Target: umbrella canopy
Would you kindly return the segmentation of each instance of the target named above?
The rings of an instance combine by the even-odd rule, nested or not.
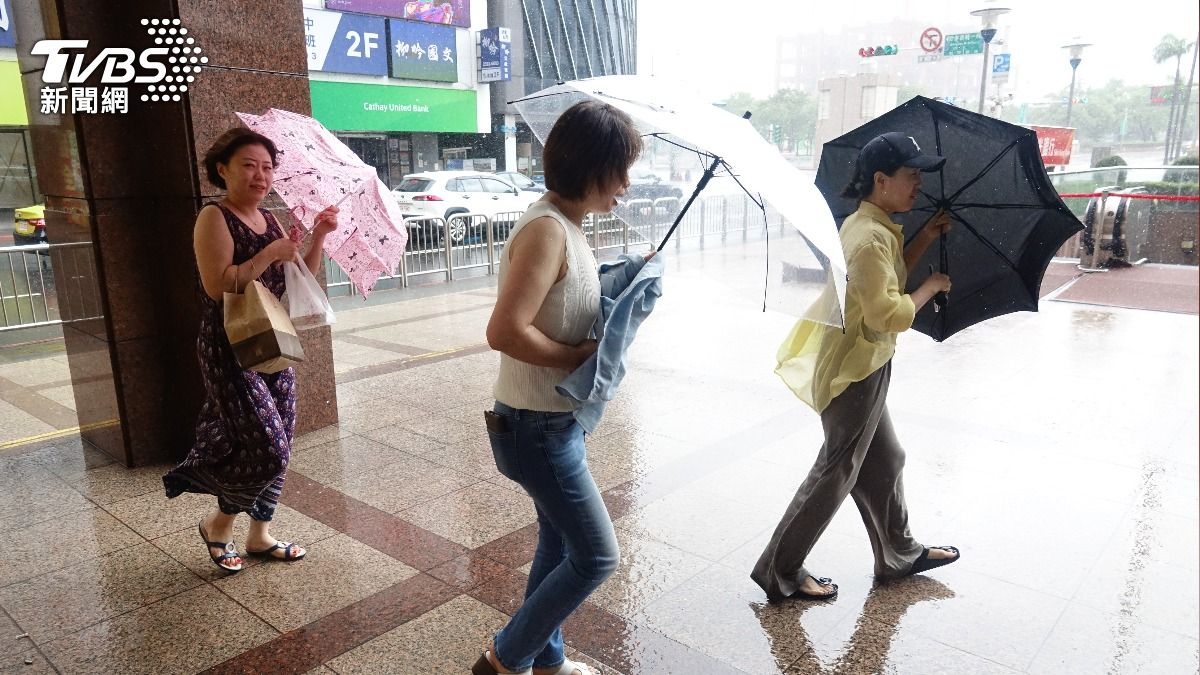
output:
[[[379,179],[375,168],[366,164],[350,149],[315,119],[288,111],[271,108],[262,116],[237,112],[238,117],[251,129],[271,139],[278,148],[278,166],[276,170],[274,189],[303,228],[311,230],[318,213],[332,204],[339,207],[339,228],[326,237],[323,250],[341,267],[358,290],[366,297],[378,278],[395,270],[404,253],[408,235],[403,223],[403,216],[387,188]]]
[[[707,170],[689,200],[665,200],[661,215],[677,224],[688,207],[713,175],[725,176],[736,182],[764,212],[769,204],[802,236],[773,240],[768,272],[768,288],[772,306],[822,322],[841,326],[845,291],[845,261],[832,217],[819,192],[744,119],[697,97],[675,89],[670,83],[640,76],[607,76],[561,83],[512,102],[535,135],[544,143],[558,117],[568,108],[581,100],[596,99],[629,113],[646,143],[642,161],[651,169],[656,158],[682,152]],[[814,302],[824,292],[826,301]]]
[[[852,178],[859,150],[874,137],[893,130],[911,136],[925,152],[948,158],[941,170],[923,174],[923,189],[911,212],[893,215],[894,222],[902,225],[907,243],[937,209],[947,209],[954,223],[951,232],[930,248],[909,277],[909,287],[915,287],[927,277],[931,267],[950,275],[954,285],[948,303],[941,307],[929,302],[918,314],[913,327],[939,341],[977,322],[1016,311],[1037,311],[1041,280],[1058,247],[1084,227],[1058,196],[1044,168],[1035,131],[918,96],[876,119],[824,145],[816,180],[839,225],[858,208],[857,201],[839,196]]]

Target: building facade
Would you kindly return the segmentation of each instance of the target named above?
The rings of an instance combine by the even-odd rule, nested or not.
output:
[[[636,73],[636,0],[494,0],[489,7],[489,24],[508,27],[512,35],[512,79],[492,84],[491,95],[493,127],[502,131],[493,141],[499,144],[488,148],[498,153],[507,169],[521,171],[531,175],[540,174],[540,144],[508,102],[563,81],[593,77]]]
[[[385,184],[394,188],[407,173],[451,169],[539,171],[540,147],[507,102],[563,80],[636,72],[636,3],[632,0],[452,0],[448,2],[401,2],[397,0],[303,0],[313,115],[374,167]]]

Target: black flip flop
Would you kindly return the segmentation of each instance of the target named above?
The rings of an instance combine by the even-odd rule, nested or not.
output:
[[[955,562],[960,559],[961,555],[960,551],[954,546],[933,546],[935,547],[925,547],[920,555],[914,562],[906,576],[918,574]],[[954,557],[938,559],[930,559],[928,555],[931,549],[934,548],[954,552]]]
[[[277,541],[274,545],[266,549],[259,551],[246,550],[246,554],[257,557],[268,558],[285,562],[291,562],[303,559],[307,553],[307,551],[295,557],[290,556],[291,549],[300,548],[297,544],[283,541]],[[282,549],[285,552],[282,558],[271,555],[273,551]]]
[[[819,584],[825,586],[831,586],[833,590],[828,593],[823,593],[813,594],[798,590],[787,596],[790,599],[798,599],[816,601],[831,601],[837,598],[838,592],[838,585],[832,582],[831,578],[819,578],[809,575],[809,577]]]
[[[207,546],[206,551],[213,563],[223,570],[234,574],[244,568],[241,564],[235,567],[231,564],[227,565],[224,561],[236,558],[241,558],[240,554],[236,551],[232,542],[221,542],[209,541],[201,520],[198,524],[198,530],[203,542]],[[219,556],[213,556],[211,549],[218,548],[226,552]]]

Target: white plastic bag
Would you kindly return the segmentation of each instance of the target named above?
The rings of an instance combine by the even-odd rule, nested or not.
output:
[[[290,262],[285,265],[285,293],[283,297],[283,303],[287,308],[293,324],[297,330],[335,324],[335,315],[327,297],[303,260],[298,257],[295,262]]]

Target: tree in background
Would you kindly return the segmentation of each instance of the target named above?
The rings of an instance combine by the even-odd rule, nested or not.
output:
[[[1176,112],[1180,87],[1181,63],[1182,57],[1188,52],[1188,46],[1185,39],[1169,34],[1164,36],[1154,50],[1153,57],[1156,64],[1161,64],[1174,58],[1176,62],[1175,76],[1173,80],[1166,136],[1166,145],[1164,149],[1163,164],[1169,162],[1177,127]]]
[[[1182,111],[1180,115],[1179,133],[1176,134],[1176,140],[1174,146],[1171,150],[1171,157],[1176,158],[1181,155],[1186,134],[1190,134],[1192,130],[1188,125],[1188,111],[1191,99],[1195,73],[1197,65],[1198,43],[1200,43],[1200,36],[1189,45],[1192,53],[1192,63],[1188,73],[1188,81],[1184,91],[1182,106]]]
[[[746,110],[752,112],[751,123],[763,137],[779,146],[781,150],[786,150],[802,154],[811,154],[816,124],[816,101],[814,97],[795,89],[780,89],[765,99],[757,99],[746,92],[738,92],[728,97],[722,105],[728,112],[739,115]]]

